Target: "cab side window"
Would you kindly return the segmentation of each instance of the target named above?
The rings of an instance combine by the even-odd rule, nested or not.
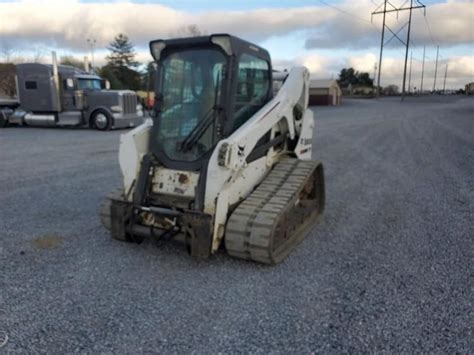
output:
[[[37,88],[37,82],[35,81],[29,80],[31,81],[25,81],[25,89],[28,90],[36,90]]]
[[[267,102],[268,92],[270,85],[270,71],[268,62],[264,60],[249,54],[243,54],[240,58],[238,68],[237,89],[236,102],[233,120],[233,132],[247,121],[251,117]]]

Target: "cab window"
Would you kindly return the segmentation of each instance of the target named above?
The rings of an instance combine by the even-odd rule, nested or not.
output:
[[[268,93],[270,85],[270,71],[268,62],[264,60],[249,54],[243,54],[240,58],[238,68],[237,88],[236,103],[233,118],[233,131],[237,129],[258,111],[267,101]]]

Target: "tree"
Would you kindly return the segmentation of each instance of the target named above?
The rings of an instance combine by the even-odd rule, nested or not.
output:
[[[0,96],[14,97],[16,93],[15,75],[16,73],[15,65],[10,63],[5,64],[0,64]]]
[[[102,68],[103,77],[107,79],[111,82],[111,87],[115,89],[124,89],[139,90],[141,83],[141,77],[139,72],[134,69],[140,64],[135,59],[136,54],[133,47],[133,44],[125,34],[118,34],[107,48],[111,51],[111,54],[106,57],[107,62],[108,62],[106,66]]]
[[[185,26],[181,26],[177,31],[177,37],[195,37],[202,36],[206,34],[206,32],[201,30],[196,24],[192,24]]]
[[[357,85],[369,86],[372,87],[373,85],[373,79],[371,79],[369,73],[365,72],[362,72],[357,74],[357,78],[358,82]]]
[[[68,55],[67,55],[60,58],[60,64],[70,66],[83,70],[85,69],[84,64],[84,62],[72,56]]]
[[[122,83],[118,79],[115,74],[113,68],[109,65],[105,65],[97,70],[97,75],[101,76],[100,77],[109,81],[111,89],[123,89],[124,87]]]
[[[34,46],[34,51],[32,59],[33,63],[42,63],[44,58],[44,51],[42,47],[38,46],[36,46],[35,48]]]
[[[346,88],[350,85],[354,86],[355,85],[369,86],[373,86],[373,79],[371,79],[369,73],[356,71],[352,68],[343,68],[339,75],[338,83],[342,88]]]
[[[8,63],[12,62],[12,58],[14,53],[12,46],[8,43],[2,43],[1,50],[1,54],[3,58],[4,63]]]
[[[153,87],[155,80],[155,71],[156,71],[154,62],[149,62],[147,66],[145,71],[142,74],[142,84],[141,89],[145,91],[153,91]]]
[[[132,68],[137,67],[139,63],[135,59],[136,54],[134,50],[133,44],[126,35],[121,33],[116,36],[107,49],[111,51],[112,53],[106,57],[107,63],[114,67],[125,67]]]
[[[355,74],[355,70],[352,68],[343,68],[340,72],[338,82],[341,87],[344,88],[348,87],[350,85],[355,85],[357,81],[357,78]]]
[[[398,95],[399,91],[399,89],[397,85],[392,85],[394,84],[390,85],[389,85],[383,89],[383,94],[386,95],[392,96],[393,95]]]

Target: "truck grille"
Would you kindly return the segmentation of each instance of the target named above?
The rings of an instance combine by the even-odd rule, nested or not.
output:
[[[137,99],[136,95],[127,93],[122,95],[123,114],[129,114],[136,113]]]

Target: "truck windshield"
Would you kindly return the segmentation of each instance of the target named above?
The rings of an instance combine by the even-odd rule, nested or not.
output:
[[[162,95],[160,115],[158,117],[158,133],[157,142],[168,157],[173,160],[190,161],[195,161],[215,146],[215,124],[218,112],[215,107],[220,96],[221,84],[226,58],[218,49],[201,49],[182,50],[170,53],[161,61],[162,73],[162,86],[158,90]]]
[[[78,88],[81,90],[101,90],[102,88],[100,79],[93,79],[79,78],[78,81]]]

